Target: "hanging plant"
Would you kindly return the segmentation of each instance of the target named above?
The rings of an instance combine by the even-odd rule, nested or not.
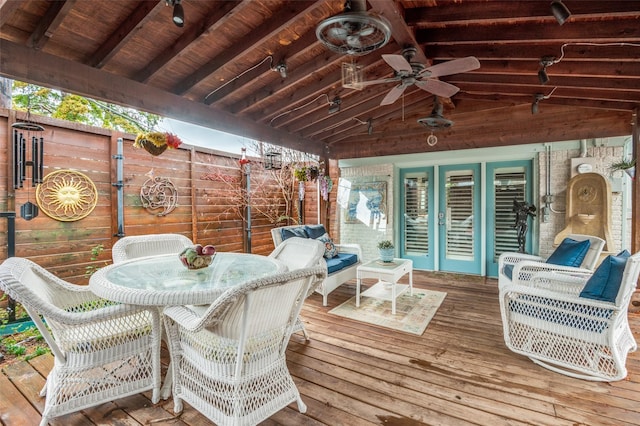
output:
[[[330,176],[326,175],[321,175],[318,179],[320,191],[321,196],[324,201],[328,201],[329,195],[331,191],[333,186],[333,182]]]
[[[167,148],[178,148],[182,142],[178,136],[174,134],[166,132],[150,132],[146,133],[142,133],[138,134],[134,143],[133,146],[137,148],[143,148],[152,155],[157,156],[163,153]]]
[[[306,166],[302,166],[304,167],[295,168],[294,171],[294,176],[299,182],[303,182],[307,181],[307,175],[306,170],[307,170]]]

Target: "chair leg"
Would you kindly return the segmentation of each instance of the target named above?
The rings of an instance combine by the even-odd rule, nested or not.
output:
[[[302,401],[301,397],[298,395],[297,399],[297,403],[299,412],[303,414],[306,413],[307,409],[307,408],[306,404]]]

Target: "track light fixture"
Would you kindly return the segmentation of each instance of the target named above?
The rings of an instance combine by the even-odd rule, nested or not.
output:
[[[563,25],[567,19],[571,16],[571,14],[567,7],[563,4],[561,0],[555,0],[551,2],[551,11],[553,15],[557,21],[559,25]]]
[[[279,72],[281,76],[283,79],[287,77],[287,68],[288,70],[286,63],[283,61],[282,61],[274,68],[271,69],[274,71]]]
[[[558,87],[554,87],[554,89],[547,95],[542,94],[544,93],[536,93],[534,96],[534,101],[532,104],[531,109],[531,113],[535,115],[536,114],[538,114],[539,110],[539,104],[542,100],[549,99],[553,93],[554,93],[557,88]]]
[[[340,111],[341,100],[339,96],[336,96],[333,100],[329,101],[329,114],[335,113]]]
[[[538,72],[538,76],[540,84],[545,84],[550,80],[546,71],[547,67],[553,65],[557,63],[555,58],[553,57],[542,57],[539,63],[541,67],[541,68]]]
[[[184,27],[184,12],[183,7],[181,3],[182,0],[166,0],[166,5],[173,6],[173,14],[172,19],[175,25],[179,27]]]

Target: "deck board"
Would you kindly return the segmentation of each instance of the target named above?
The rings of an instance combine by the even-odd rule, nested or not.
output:
[[[354,425],[495,425],[640,425],[640,352],[631,353],[626,364],[630,374],[625,380],[609,383],[582,381],[551,372],[508,350],[503,341],[496,280],[471,276],[414,271],[414,287],[447,292],[447,296],[423,335],[418,336],[370,325],[330,314],[329,310],[355,295],[355,282],[347,283],[330,294],[328,307],[322,306],[321,295],[312,295],[304,305],[302,316],[311,339],[307,343],[299,333],[291,337],[287,358],[290,370],[307,406],[306,414],[300,414],[295,403],[272,416],[262,425]],[[71,426],[103,424],[141,425],[201,425],[210,423],[187,403],[181,416],[174,418],[172,399],[154,405],[150,401],[150,392],[141,394],[56,419],[50,424]],[[38,393],[53,362],[51,355],[44,355],[27,362],[23,361],[3,369],[0,379],[0,425],[33,425],[44,404]],[[628,314],[636,341],[640,332],[640,313]],[[166,365],[167,353],[163,349],[163,359]]]

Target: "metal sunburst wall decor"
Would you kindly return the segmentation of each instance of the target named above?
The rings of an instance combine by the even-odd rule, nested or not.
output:
[[[168,178],[160,177],[156,177],[151,174],[149,179],[141,186],[140,196],[143,206],[150,212],[156,214],[156,216],[165,216],[175,209],[177,204],[178,194],[176,187]],[[159,209],[163,209],[158,213],[153,212]]]
[[[79,220],[89,215],[94,209],[97,203],[98,195],[97,189],[89,177],[79,172],[72,170],[61,170],[50,173],[46,176],[36,190],[36,197],[38,205],[43,212],[50,217],[56,220],[67,222]]]

